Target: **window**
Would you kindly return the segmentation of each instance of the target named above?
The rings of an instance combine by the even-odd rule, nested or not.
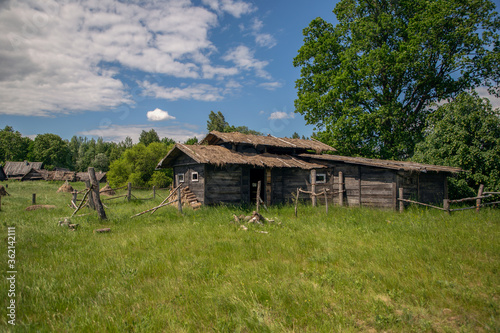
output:
[[[316,184],[321,184],[326,183],[327,179],[327,177],[325,173],[317,173],[316,176]],[[310,175],[310,180],[312,180]]]
[[[197,182],[199,180],[198,176],[198,172],[192,172],[191,179],[193,182]]]
[[[184,174],[178,174],[177,177],[178,183],[183,183],[184,181]]]
[[[326,183],[326,174],[316,174],[316,181],[317,185],[319,183]]]

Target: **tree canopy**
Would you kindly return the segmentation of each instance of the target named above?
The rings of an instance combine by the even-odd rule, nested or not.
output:
[[[484,184],[490,191],[500,191],[500,111],[492,109],[490,102],[475,95],[463,93],[453,101],[438,108],[428,119],[424,142],[417,144],[413,160],[417,162],[454,166],[462,168],[465,172],[456,178],[450,180],[450,196],[455,197],[469,196],[474,194],[479,184]]]
[[[209,118],[207,122],[207,129],[209,132],[213,131],[226,132],[224,133],[235,132],[239,132],[245,134],[263,135],[261,134],[263,133],[250,129],[246,126],[234,126],[229,124],[225,119],[224,115],[219,111],[216,113],[212,110],[209,115]]]
[[[500,20],[492,2],[488,0],[465,1],[461,0],[341,0],[333,10],[339,22],[336,27],[320,18],[314,19],[304,31],[304,43],[294,60],[294,66],[301,68],[301,78],[296,81],[298,97],[295,101],[296,112],[302,114],[307,122],[317,126],[319,138],[335,147],[340,154],[403,159],[412,156],[415,144],[422,140],[426,117],[432,111],[428,108],[431,103],[456,96],[461,92],[482,85],[490,87],[490,91],[498,93],[500,50],[499,34]]]

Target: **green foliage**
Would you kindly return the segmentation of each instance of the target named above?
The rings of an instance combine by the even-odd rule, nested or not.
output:
[[[415,144],[421,141],[426,118],[429,112],[428,106],[433,102],[455,96],[462,91],[483,84],[498,89],[500,57],[500,45],[498,31],[500,27],[500,20],[491,1],[487,0],[464,1],[460,0],[400,1],[376,0],[342,0],[336,6],[334,11],[339,22],[336,27],[320,18],[314,19],[304,31],[304,43],[294,60],[294,66],[301,68],[301,78],[296,81],[298,96],[295,102],[296,112],[303,115],[308,124],[315,124],[320,131],[318,137],[336,148],[340,154],[372,157],[405,159],[413,155]]]
[[[69,167],[71,163],[70,152],[68,145],[62,138],[57,135],[53,134],[41,134],[36,137],[34,141],[32,155],[33,161],[42,162],[45,164],[45,168],[56,167]]]
[[[119,159],[112,162],[107,175],[111,185],[115,187],[121,186],[130,181],[134,186],[144,186],[150,184],[151,181],[160,183],[160,181],[167,182],[168,184],[169,179],[166,179],[160,175],[153,177],[155,169],[160,160],[167,154],[171,147],[159,142],[153,142],[146,147],[144,144],[140,143],[126,150]]]
[[[483,208],[479,213],[464,211],[448,215],[436,210],[410,209],[401,214],[384,210],[332,207],[327,215],[323,207],[299,206],[297,219],[292,206],[271,207],[261,213],[276,220],[274,224],[246,224],[248,231],[244,231],[234,224],[232,214],[250,214],[247,210],[232,206],[204,207],[198,210],[184,209],[182,215],[172,206],[130,220],[132,215],[158,205],[169,193],[159,190],[156,200],[111,200],[106,202],[108,221],[102,222],[86,207],[83,212],[92,214],[70,218],[80,226],[76,232],[57,226],[57,221],[71,212],[67,206],[72,194],[55,192],[62,182],[8,182],[10,196],[2,197],[1,226],[4,239],[1,251],[7,255],[7,226],[15,226],[17,263],[16,294],[16,329],[7,323],[7,317],[0,321],[0,332],[347,332],[497,332],[500,327],[499,306],[500,266],[500,210]],[[24,211],[34,192],[40,202],[57,205],[53,210]],[[1,278],[0,289],[4,291],[0,306],[5,310],[9,305],[9,280]],[[134,190],[133,194],[139,198],[151,197],[151,190]],[[92,230],[110,227],[112,233],[98,234]],[[75,189],[84,190],[84,183],[73,183]]]
[[[13,161],[21,161],[28,160],[29,155],[32,142],[31,138],[23,137],[19,131],[14,131],[12,127],[7,126],[2,130],[0,130],[0,162]]]
[[[152,143],[155,142],[160,142],[160,139],[157,133],[154,129],[150,129],[152,130],[146,132],[145,130],[142,131],[139,138],[139,143],[141,143],[147,146]]]
[[[490,102],[475,95],[463,93],[453,101],[440,107],[429,117],[425,134],[425,140],[417,145],[413,159],[418,162],[459,167],[466,171],[456,179],[452,179],[450,183],[450,195],[456,197],[463,197],[475,192],[479,184],[485,184],[486,188],[492,191],[500,191],[500,113],[498,109],[493,110]]]
[[[261,134],[263,133],[250,129],[246,126],[237,126],[229,125],[229,123],[225,121],[224,115],[219,111],[216,113],[212,110],[209,115],[209,119],[207,122],[207,129],[210,133],[210,131],[216,131],[228,133],[231,132],[239,132],[245,134],[263,135]]]
[[[191,138],[190,138],[186,140],[184,144],[189,145],[193,145],[198,143],[198,139],[195,137]]]

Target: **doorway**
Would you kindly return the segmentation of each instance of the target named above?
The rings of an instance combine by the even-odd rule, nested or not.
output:
[[[265,192],[266,194],[265,187],[266,186],[265,179],[265,169],[261,168],[263,169],[250,169],[250,197],[251,203],[255,203],[256,202],[257,194],[257,185],[258,181],[261,181],[261,186],[260,195],[263,201],[265,202]]]

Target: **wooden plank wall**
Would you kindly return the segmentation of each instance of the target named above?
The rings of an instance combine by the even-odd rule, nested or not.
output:
[[[175,180],[178,174],[184,174],[184,186],[188,186],[191,191],[195,194],[199,202],[204,203],[205,201],[205,169],[203,164],[196,164],[192,165],[188,165],[174,166],[174,174]],[[198,181],[192,181],[192,172],[198,172]]]
[[[222,202],[236,204],[240,203],[245,200],[242,196],[242,167],[235,165],[227,165],[223,167],[218,167],[211,165],[206,165],[205,182],[206,182],[205,189],[205,196],[206,204],[216,204]]]
[[[391,170],[378,168],[373,168],[361,166],[361,205],[371,207],[394,208],[394,188],[397,176],[396,172]]]
[[[419,173],[419,186],[418,190],[419,194],[419,201],[426,203],[442,203],[445,196],[445,184],[446,178],[444,174],[440,173],[431,173]]]

